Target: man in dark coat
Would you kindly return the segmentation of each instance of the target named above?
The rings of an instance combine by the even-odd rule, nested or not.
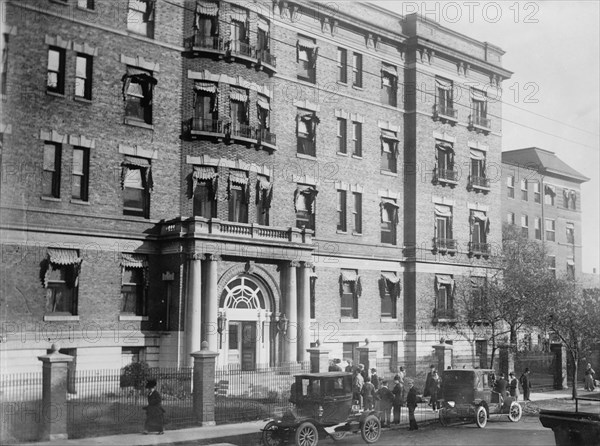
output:
[[[524,399],[524,401],[531,401],[529,397],[530,397],[530,392],[532,385],[531,386],[530,376],[530,372],[529,368],[526,368],[524,372],[521,376],[519,380],[521,385],[523,389]]]
[[[430,394],[429,388],[430,390],[432,376],[435,369],[435,365],[430,365],[430,370],[427,375],[425,383],[423,396],[429,396]]]
[[[380,380],[379,376],[377,374],[377,370],[374,368],[372,368],[371,371],[371,381],[377,391],[378,387],[379,389],[379,384]]]
[[[373,385],[369,376],[367,376],[363,385],[362,390],[363,404],[365,410],[374,410],[374,400],[376,391],[374,385]]]
[[[392,408],[394,396],[387,386],[387,381],[381,381],[380,386],[376,393],[377,403],[377,410],[382,411],[382,416],[381,423],[383,427],[389,427],[390,423],[391,413],[390,413]]]
[[[519,394],[518,385],[518,381],[515,376],[514,372],[510,372],[509,375],[509,388],[510,396],[514,398],[517,402]]]
[[[409,416],[409,430],[418,430],[418,426],[415,417],[414,413],[417,406],[417,395],[416,390],[412,381],[409,381],[407,384],[409,389],[406,400],[407,400],[407,404]]]
[[[493,390],[498,393],[503,397],[501,398],[506,398],[507,394],[507,389],[508,383],[503,373],[501,373],[496,381],[495,385]]]
[[[329,367],[328,371],[333,372],[339,372],[343,371],[341,366],[340,365],[341,361],[339,358],[335,358],[332,363]]]
[[[400,382],[398,378],[395,378],[394,381],[395,384],[392,392],[394,396],[393,403],[393,420],[394,424],[400,424],[401,410],[402,406],[404,403],[404,391],[403,386]]]
[[[148,406],[143,408],[146,412],[146,417],[144,429],[144,434],[148,434],[150,432],[157,432],[159,435],[164,433],[164,414],[165,410],[161,405],[162,400],[160,395],[156,390],[157,381],[153,379],[147,381],[146,387],[149,391],[148,396]]]

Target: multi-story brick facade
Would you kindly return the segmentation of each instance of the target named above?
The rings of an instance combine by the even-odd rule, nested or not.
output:
[[[552,152],[534,147],[502,152],[502,207],[504,221],[508,224],[518,226],[526,237],[543,242],[547,248],[549,257],[548,261],[549,267],[554,270],[557,277],[582,279],[582,261],[581,184],[590,180],[566,164]]]
[[[260,364],[306,360],[306,348],[318,340],[335,357],[349,357],[368,338],[380,358],[417,367],[443,335],[448,340],[456,317],[452,298],[461,282],[485,277],[493,266],[494,244],[501,241],[500,182],[494,180],[492,167],[500,165],[501,102],[491,100],[510,73],[501,67],[502,51],[415,16],[403,17],[371,5],[338,3],[335,8],[315,2],[106,1],[86,2],[50,0],[42,2],[5,2],[3,115],[2,182],[3,363],[22,368],[38,367],[36,358],[55,340],[77,358],[77,367],[119,366],[137,356],[153,365],[184,365],[203,340],[220,353],[218,363],[238,363],[249,370]],[[475,341],[453,337],[457,357],[465,363],[474,361]]]

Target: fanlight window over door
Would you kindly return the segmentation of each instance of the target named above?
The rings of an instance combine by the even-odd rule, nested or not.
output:
[[[221,298],[221,307],[231,309],[266,309],[265,300],[263,292],[257,283],[250,278],[242,276],[230,281],[224,288]]]

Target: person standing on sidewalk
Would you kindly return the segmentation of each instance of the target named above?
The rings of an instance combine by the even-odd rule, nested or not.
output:
[[[147,434],[150,432],[157,432],[159,435],[164,434],[164,414],[165,410],[162,406],[162,398],[156,389],[157,381],[153,379],[147,381],[146,388],[148,391],[148,406],[143,408],[146,412],[146,417],[143,434]]]
[[[407,382],[409,389],[407,396],[407,404],[409,416],[409,430],[418,430],[418,427],[415,416],[415,410],[417,406],[417,395],[416,390],[412,381]]]
[[[381,423],[382,427],[389,427],[390,423],[390,418],[391,412],[394,396],[387,386],[387,381],[382,380],[379,388],[376,393],[377,403],[377,410],[380,410],[382,412],[382,416]]]
[[[519,379],[519,381],[523,389],[524,401],[531,401],[530,398],[530,391],[532,386],[530,378],[530,372],[529,368],[525,368],[525,370]]]
[[[403,384],[400,382],[398,377],[395,377],[394,381],[395,385],[392,391],[394,396],[393,403],[393,420],[394,424],[400,424],[401,410],[402,406],[404,403],[404,391]]]
[[[380,379],[378,375],[377,374],[377,370],[374,368],[372,368],[371,371],[371,381],[376,390],[379,388]]]
[[[509,390],[510,396],[514,398],[516,402],[517,401],[519,396],[518,381],[515,376],[514,372],[510,372],[509,375]]]
[[[590,391],[594,391],[595,387],[595,372],[590,363],[588,363],[585,372],[584,384],[585,390]]]
[[[374,410],[374,399],[376,390],[374,386],[371,381],[371,377],[367,376],[363,385],[362,389],[362,393],[364,408],[366,410]]]
[[[438,374],[436,370],[433,370],[432,376],[430,380],[429,389],[429,393],[431,397],[430,402],[433,411],[436,412],[440,407],[440,402],[438,401],[438,397],[441,387],[441,379]]]

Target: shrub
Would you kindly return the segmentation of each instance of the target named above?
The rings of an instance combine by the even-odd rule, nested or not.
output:
[[[143,390],[150,373],[150,369],[147,363],[142,361],[129,364],[121,369],[120,384],[121,387],[133,387],[138,390]]]

